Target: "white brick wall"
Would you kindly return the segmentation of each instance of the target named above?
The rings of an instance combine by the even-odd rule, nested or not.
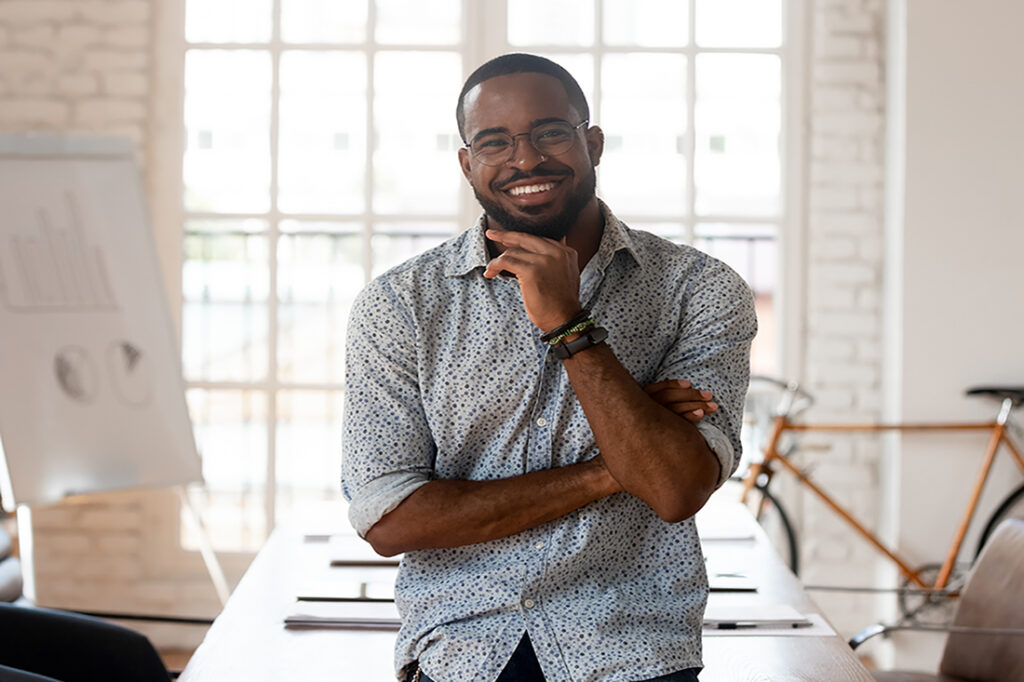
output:
[[[876,419],[880,416],[881,278],[882,271],[884,102],[884,6],[880,0],[817,0],[811,3],[811,42],[807,50],[811,64],[808,202],[806,291],[807,317],[803,382],[818,399],[812,415],[817,420],[851,421]],[[802,535],[802,577],[806,584],[871,585],[875,570],[876,553],[817,500],[787,484],[783,492],[796,508]],[[808,449],[801,459],[820,483],[870,527],[876,526],[879,496],[877,439],[830,439],[818,434],[804,438],[814,444],[832,443],[828,450]],[[872,597],[817,591],[813,596],[844,634],[851,634],[876,619]]]
[[[0,0],[0,129],[7,132],[40,131],[126,134],[141,144],[145,139],[149,115],[149,74],[153,36],[151,0]]]

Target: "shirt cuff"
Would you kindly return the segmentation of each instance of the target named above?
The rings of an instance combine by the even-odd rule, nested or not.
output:
[[[719,479],[715,488],[721,487],[731,475],[735,467],[735,453],[731,442],[725,434],[714,425],[702,420],[696,424],[698,430],[703,436],[709,447],[719,460],[721,466]]]
[[[348,514],[350,522],[360,537],[365,538],[367,532],[385,515],[396,508],[402,501],[429,480],[424,474],[410,471],[401,471],[386,474],[375,479],[363,486],[350,502]]]

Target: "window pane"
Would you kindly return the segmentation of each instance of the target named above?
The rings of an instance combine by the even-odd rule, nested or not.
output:
[[[198,448],[202,456],[202,467],[205,486],[193,486],[189,491],[193,503],[202,514],[212,543],[218,550],[237,551],[257,551],[264,541],[267,533],[264,506],[266,487],[267,443],[267,402],[264,392],[254,391],[189,389],[186,395]],[[183,545],[192,548],[199,546],[189,523],[183,523]]]
[[[282,54],[280,71],[279,206],[283,211],[312,213],[359,212],[364,210],[364,193],[366,129],[366,63],[363,54],[352,52],[315,52],[289,51]]]
[[[376,38],[380,43],[409,45],[422,44],[456,44],[461,36],[461,3],[454,0],[376,0],[377,9],[376,22]]]
[[[696,209],[700,214],[749,215],[775,216],[780,211],[780,90],[780,60],[772,55],[707,54],[696,57],[697,100],[695,116],[696,148],[695,157]]]
[[[588,46],[593,44],[595,32],[594,3],[590,0],[508,0],[508,40],[511,45],[525,46],[530,45],[555,45]]]
[[[272,0],[187,0],[185,38],[190,42],[228,43],[267,42],[271,39],[272,9]]]
[[[267,340],[268,260],[266,236],[249,232],[257,222],[224,221],[219,231],[201,231],[196,228],[209,227],[209,222],[187,224],[183,270],[183,368],[188,380],[216,380],[255,381],[265,378],[267,369]]]
[[[310,532],[322,529],[329,531],[348,529],[347,516],[347,504],[341,495],[340,488],[343,394],[339,391],[289,391],[279,391],[277,399],[276,465],[277,523]]]
[[[379,54],[376,60],[375,73],[376,100],[375,105],[374,210],[384,213],[452,214],[458,210],[458,189],[462,178],[457,159],[457,150],[460,145],[454,114],[457,97],[462,85],[461,60],[457,53],[439,52],[390,52]]]
[[[342,384],[344,375],[344,355],[345,329],[352,302],[366,281],[363,268],[361,225],[352,223],[340,225],[302,224],[301,231],[295,230],[298,224],[288,223],[289,234],[281,234],[277,252],[279,265],[278,352],[278,373],[282,381]]]
[[[697,43],[702,46],[715,47],[776,47],[781,45],[782,27],[782,17],[781,0],[697,0],[695,25]]]
[[[301,43],[351,43],[364,41],[366,36],[367,0],[346,0],[342,2],[338,0],[281,0],[281,35],[284,42]]]
[[[269,143],[271,62],[269,54],[255,51],[191,50],[186,54],[185,96],[186,148],[184,158],[185,206],[187,210],[201,212],[261,212],[269,209],[270,164]]]
[[[602,192],[615,212],[636,215],[679,215],[686,211],[686,165],[684,144],[687,121],[685,96],[686,62],[683,55],[627,54],[606,56],[603,61],[601,123],[606,136],[605,151],[600,167]]]
[[[688,4],[679,0],[604,0],[603,11],[603,29],[604,41],[610,45],[662,46],[677,47],[686,45],[688,41]]]
[[[372,239],[373,265],[372,276],[376,277],[391,268],[442,243],[451,237],[456,232],[454,224],[436,224],[425,227],[411,224],[390,223],[376,226],[381,233],[375,234]]]

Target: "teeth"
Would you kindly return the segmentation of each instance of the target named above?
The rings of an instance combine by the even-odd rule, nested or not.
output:
[[[555,187],[555,182],[526,186],[515,187],[507,191],[513,196],[518,196],[540,192],[549,190]]]

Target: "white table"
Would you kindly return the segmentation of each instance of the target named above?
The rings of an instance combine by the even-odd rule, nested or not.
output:
[[[276,530],[254,561],[180,677],[183,682],[245,682],[320,681],[389,682],[394,680],[392,664],[395,632],[328,629],[285,629],[282,623],[283,616],[295,609],[295,596],[304,586],[323,580],[338,580],[338,569],[329,567],[328,545],[322,542],[305,542],[301,535]],[[704,670],[700,676],[702,682],[722,682],[799,680],[836,682],[873,679],[840,636],[704,636]],[[758,584],[757,592],[711,593],[711,604],[739,604],[789,603],[802,613],[821,613],[782,562],[752,518],[726,510],[737,523],[748,524],[752,541],[705,541],[704,550],[713,560],[724,553],[744,557],[745,569]],[[714,506],[701,513],[715,513]]]

